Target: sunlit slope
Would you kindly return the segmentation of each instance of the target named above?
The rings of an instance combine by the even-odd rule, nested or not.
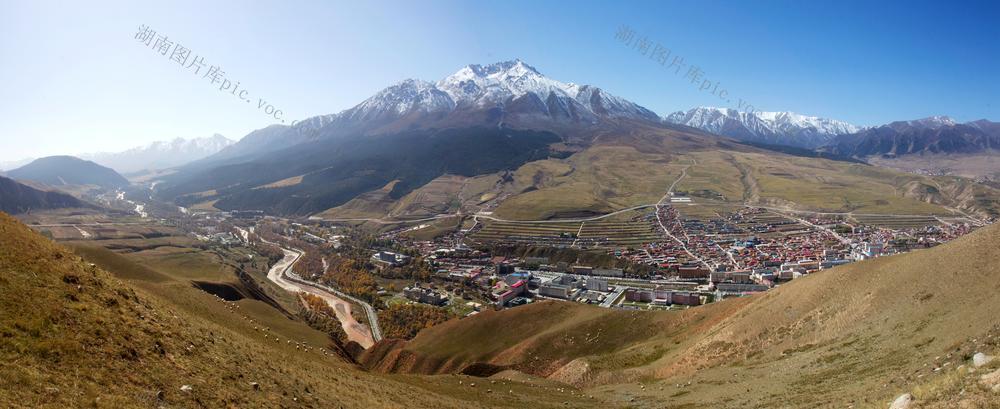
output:
[[[1000,190],[957,177],[926,177],[858,163],[803,157],[753,148],[700,150],[673,152],[641,151],[631,147],[598,145],[565,159],[553,159],[525,164],[514,174],[518,176],[506,188],[512,195],[497,208],[496,215],[509,219],[531,220],[570,215],[588,215],[606,213],[634,206],[656,203],[685,169],[686,173],[674,187],[678,194],[691,195],[696,204],[752,204],[821,212],[923,215],[959,215],[953,209],[982,217],[1000,215]]]
[[[368,374],[336,358],[322,354],[315,344],[306,351],[285,339],[264,336],[257,324],[246,321],[240,308],[228,307],[211,295],[193,290],[176,299],[193,304],[183,309],[162,297],[119,280],[32,231],[5,214],[0,214],[0,406],[7,407],[430,407],[521,407],[529,401],[544,407],[564,406],[587,407],[594,403],[579,396],[546,394],[528,384],[504,382],[504,394],[490,393],[483,387],[473,388],[453,377],[426,377]]]

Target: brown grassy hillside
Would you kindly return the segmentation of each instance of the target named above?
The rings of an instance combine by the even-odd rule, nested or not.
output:
[[[578,395],[543,392],[536,386],[519,382],[498,382],[493,393],[484,385],[473,388],[465,377],[423,377],[369,374],[326,354],[316,345],[304,348],[249,321],[237,303],[226,303],[189,286],[174,286],[171,301],[153,291],[124,282],[35,233],[5,214],[0,213],[0,407],[454,407],[523,407],[528,401],[543,407],[590,406],[595,403]]]
[[[928,392],[941,374],[964,364],[977,351],[996,351],[1000,331],[1000,225],[988,227],[948,244],[925,250],[848,265],[804,277],[768,293],[677,312],[624,312],[566,303],[543,303],[446,323],[419,334],[412,342],[372,350],[365,364],[376,369],[438,373],[446,372],[514,369],[579,385],[596,394],[642,407],[747,407],[884,406],[885,400],[915,389],[918,401],[953,402]],[[970,407],[1000,406],[997,396],[970,387],[963,396],[981,395]]]

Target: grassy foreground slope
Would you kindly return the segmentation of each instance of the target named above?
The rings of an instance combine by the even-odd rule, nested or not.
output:
[[[461,384],[453,377],[387,376],[363,372],[335,357],[324,355],[314,346],[307,351],[273,336],[267,337],[254,324],[241,319],[239,308],[226,306],[212,296],[192,290],[181,297],[191,305],[183,308],[149,291],[119,280],[0,212],[0,407],[253,407],[520,407],[530,401],[541,407],[565,406],[586,407],[594,404],[578,396],[558,396],[538,390],[536,386],[515,382],[503,382],[504,395]]]
[[[546,302],[446,323],[420,333],[413,341],[371,349],[365,365],[379,370],[430,373],[466,371],[484,374],[510,369],[586,387],[587,392],[640,407],[885,407],[887,401],[904,392],[912,392],[923,405],[948,407],[961,402],[968,407],[1000,407],[1000,396],[973,382],[969,388],[946,388],[937,386],[976,352],[997,353],[1000,336],[1000,225],[994,225],[942,246],[835,268],[796,280],[767,293],[677,312],[641,312],[613,311],[575,304]]]

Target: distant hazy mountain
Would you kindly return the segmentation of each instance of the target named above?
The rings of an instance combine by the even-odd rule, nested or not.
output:
[[[838,135],[854,133],[860,131],[859,127],[842,121],[803,115],[791,112],[758,112],[750,113],[729,109],[709,107],[700,107],[685,111],[679,111],[667,116],[664,120],[669,123],[689,126],[712,133],[747,141],[769,144],[813,148],[826,144]]]
[[[122,176],[113,170],[95,163],[70,156],[52,156],[35,160],[24,166],[7,172],[7,176],[14,179],[32,180],[53,186],[68,185],[96,185],[109,188],[125,187],[130,183]]]
[[[966,123],[958,123],[946,116],[937,116],[917,120],[892,122],[886,125],[865,129],[857,133],[840,136],[819,150],[846,156],[851,156],[860,158],[872,156],[902,156],[912,154],[969,154],[1000,149],[1000,123],[983,120]]]
[[[159,141],[143,146],[116,153],[96,153],[79,155],[80,157],[114,169],[121,173],[129,173],[142,170],[163,169],[179,166],[212,155],[235,142],[219,134],[209,137],[190,139],[177,138],[171,141]]]
[[[33,158],[25,158],[25,159],[6,161],[0,161],[0,171],[4,171],[17,168],[29,163],[35,159]]]
[[[305,142],[342,136],[387,134],[418,129],[440,129],[461,127],[504,126],[547,129],[562,126],[576,127],[610,124],[623,120],[659,122],[657,114],[639,105],[608,93],[597,87],[557,81],[543,75],[533,67],[518,59],[484,66],[470,65],[435,83],[409,78],[384,89],[354,107],[336,114],[317,116],[297,123],[293,126],[275,125],[255,131],[208,160],[218,160],[265,153]]]
[[[79,200],[65,193],[42,191],[17,182],[8,178],[0,177],[0,211],[12,214],[22,213],[29,210],[74,207],[80,207],[84,204]]]

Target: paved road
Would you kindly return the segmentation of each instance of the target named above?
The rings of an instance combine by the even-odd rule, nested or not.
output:
[[[663,202],[673,195],[673,188],[687,175],[686,172],[691,165],[689,165],[682,169],[681,174],[671,185],[663,197],[655,205],[657,222],[665,234],[680,245],[683,250],[692,258],[696,260],[706,268],[710,268],[704,260],[697,256],[688,249],[685,241],[681,240],[672,234],[663,222],[660,214],[660,210],[663,205]]]
[[[839,241],[844,244],[851,245],[852,241],[840,235],[831,229],[824,226],[814,224],[804,219],[797,217],[793,216],[789,216],[777,211],[772,210],[772,211],[797,221],[805,225],[825,231],[829,233]]]
[[[362,304],[366,311],[372,324],[371,329],[358,322],[351,314],[351,304],[341,299],[342,295],[327,287],[312,283],[293,276],[291,269],[292,265],[304,254],[300,251],[282,247],[285,256],[270,269],[267,275],[268,279],[287,291],[294,292],[304,292],[321,297],[333,308],[339,320],[349,339],[358,343],[366,349],[382,338],[378,328],[377,319],[372,320],[373,312],[369,312],[370,305]]]

